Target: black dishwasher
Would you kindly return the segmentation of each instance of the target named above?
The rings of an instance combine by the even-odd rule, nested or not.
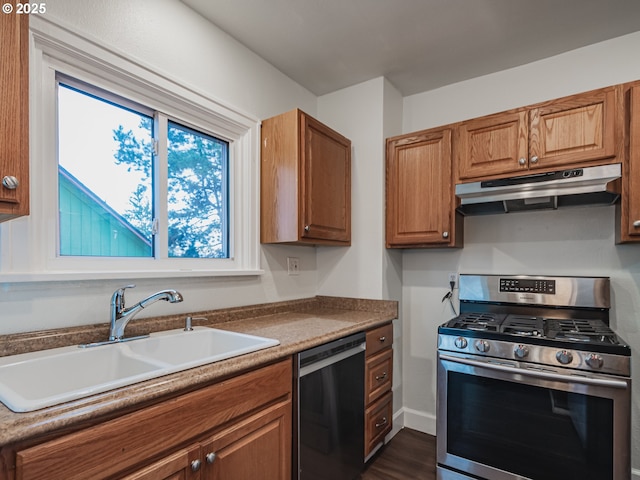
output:
[[[359,333],[301,352],[298,356],[299,375],[298,380],[297,427],[298,443],[298,480],[352,480],[360,475],[364,465],[364,387],[365,365],[365,333]]]

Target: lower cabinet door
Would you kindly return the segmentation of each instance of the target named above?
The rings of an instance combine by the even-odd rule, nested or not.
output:
[[[214,435],[209,442],[203,443],[202,452],[204,463],[201,473],[202,480],[237,480],[250,479],[291,480],[291,402],[275,405],[257,414]]]
[[[392,389],[392,378],[393,364],[392,362],[393,350],[389,348],[373,356],[366,359],[366,404],[368,405],[375,401],[376,399]]]
[[[135,472],[126,476],[121,480],[197,480],[200,478],[199,471],[201,467],[200,452],[200,446],[197,445],[190,448],[182,449]]]
[[[365,414],[365,421],[364,428],[365,442],[364,446],[365,450],[365,456],[369,455],[373,450],[376,445],[384,440],[385,435],[391,431],[393,412],[392,401],[393,399],[391,391],[374,404],[369,406]]]
[[[379,442],[383,441],[385,436],[392,430],[392,392],[388,392],[376,402],[368,407],[365,414],[365,456],[369,455],[374,448]]]

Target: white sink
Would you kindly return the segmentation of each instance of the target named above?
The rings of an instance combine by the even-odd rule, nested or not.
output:
[[[279,341],[272,339],[205,327],[195,327],[192,331],[187,332],[180,330],[160,332],[144,339],[127,342],[123,347],[132,354],[173,366],[179,366],[183,368],[189,368],[273,346],[278,345]]]
[[[15,412],[27,412],[77,399],[183,370],[252,352],[280,344],[277,340],[204,327],[194,327],[193,331],[176,330],[154,333],[147,338],[87,348],[65,347],[5,357],[0,357],[0,401]]]

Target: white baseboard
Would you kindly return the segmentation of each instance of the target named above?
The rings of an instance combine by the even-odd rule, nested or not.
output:
[[[385,444],[398,433],[404,426],[404,409],[401,409],[393,414],[393,424],[391,432],[385,437]]]
[[[632,467],[632,479],[635,480],[640,480],[640,470],[638,469],[633,469]]]
[[[435,436],[436,434],[436,419],[435,415],[427,414],[427,413],[411,409],[405,407],[403,409],[404,426],[415,430]]]

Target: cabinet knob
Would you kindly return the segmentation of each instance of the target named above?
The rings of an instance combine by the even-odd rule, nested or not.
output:
[[[444,238],[448,238],[449,237],[449,233],[450,232],[446,231],[442,233],[442,237]]]
[[[530,163],[534,164],[538,162],[538,158],[537,156],[533,156],[532,158],[531,156]]]
[[[310,226],[309,225],[305,225],[304,230],[305,232],[309,232],[310,228]]]
[[[194,460],[193,460],[190,465],[193,472],[197,472],[200,469],[201,465],[201,461],[198,459]]]
[[[19,185],[19,183],[18,179],[14,176],[4,176],[2,180],[2,185],[6,188],[11,190],[15,190]]]
[[[209,453],[204,456],[208,464],[213,464],[216,458],[216,453],[212,452]]]
[[[524,158],[520,158],[518,161],[519,165],[525,165],[526,163],[526,159]]]
[[[380,342],[382,343],[386,341],[386,336],[380,336],[379,339]]]
[[[640,220],[637,220],[633,222],[633,227],[635,228],[639,228],[640,226]]]

